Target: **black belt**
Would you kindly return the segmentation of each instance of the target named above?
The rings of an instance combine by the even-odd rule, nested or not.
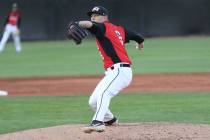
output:
[[[130,64],[120,64],[120,67],[131,67]],[[111,68],[112,71],[114,68],[114,66],[109,67]]]

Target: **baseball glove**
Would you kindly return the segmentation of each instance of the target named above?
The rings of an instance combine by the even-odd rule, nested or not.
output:
[[[81,43],[83,38],[85,38],[88,34],[86,30],[79,26],[77,22],[70,22],[67,29],[67,38],[71,40],[72,39],[76,44],[80,44]]]

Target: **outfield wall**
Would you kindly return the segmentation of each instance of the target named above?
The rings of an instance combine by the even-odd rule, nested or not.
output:
[[[29,0],[0,0],[0,29],[1,34],[3,25],[4,17],[9,10],[11,6],[12,2],[17,2],[19,5],[23,15],[22,26],[22,38],[26,40],[33,39],[61,39],[65,38],[66,27],[69,21],[73,20],[88,19],[85,13],[92,5],[102,5],[106,7],[111,12],[110,19],[115,23],[125,25],[130,28],[139,31],[144,35],[148,37],[153,36],[169,36],[192,35],[210,35],[210,0],[141,0],[108,0],[104,1],[94,0]]]

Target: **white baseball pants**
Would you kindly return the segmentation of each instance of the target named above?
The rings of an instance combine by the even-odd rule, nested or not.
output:
[[[7,24],[3,35],[2,39],[0,43],[0,52],[3,51],[6,43],[11,34],[12,34],[13,39],[15,44],[16,52],[20,52],[22,48],[21,46],[19,32],[17,26],[12,25],[8,24]]]
[[[112,113],[109,109],[109,106],[111,98],[117,95],[119,92],[130,84],[132,80],[132,69],[129,67],[121,67],[120,64],[122,63],[118,63],[113,65],[114,69],[108,68],[106,72],[105,71],[105,76],[98,84],[94,91],[90,97],[89,102],[90,107],[95,111],[95,114],[92,120],[96,120],[105,122],[110,120],[113,119],[114,115]]]

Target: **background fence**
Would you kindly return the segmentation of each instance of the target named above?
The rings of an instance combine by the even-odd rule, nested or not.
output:
[[[172,36],[195,35],[210,35],[210,0],[122,0],[106,0],[102,1],[96,0],[37,0],[0,0],[0,31],[2,36],[3,23],[5,19],[5,15],[10,11],[12,3],[17,2],[21,11],[23,16],[22,21],[21,29],[22,33],[21,37],[25,40],[50,39],[64,39],[65,37],[66,26],[67,26],[69,21],[74,20],[88,19],[85,13],[94,5],[101,5],[106,7],[110,12],[110,20],[115,23],[127,26],[127,27],[138,31],[142,33],[143,35],[148,37],[153,36]]]

